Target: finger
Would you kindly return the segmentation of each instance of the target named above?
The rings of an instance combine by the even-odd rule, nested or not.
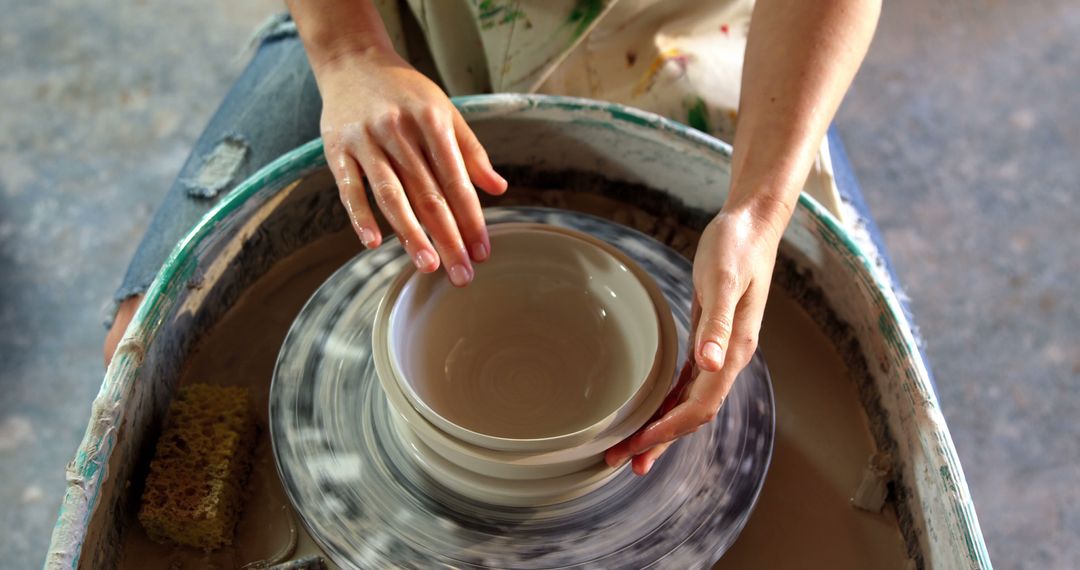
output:
[[[746,351],[741,347],[732,350],[724,369],[719,372],[701,372],[687,390],[686,399],[670,412],[631,438],[623,450],[629,456],[634,456],[634,460],[657,449],[661,450],[650,457],[655,460],[673,441],[692,433],[715,420],[738,374],[750,359],[752,351],[746,357]],[[651,461],[647,461],[647,466],[651,467]]]
[[[652,469],[654,462],[675,442],[667,442],[654,447],[641,454],[634,457],[632,461],[632,468],[635,474],[642,476],[647,474]]]
[[[376,248],[381,242],[381,234],[367,198],[364,188],[359,167],[353,157],[345,151],[337,153],[330,161],[330,166],[338,187],[340,199],[348,214],[352,227],[366,248]]]
[[[428,153],[428,161],[432,168],[453,215],[462,239],[466,245],[473,261],[484,261],[490,255],[490,242],[479,199],[471,181],[452,128],[452,118],[434,112],[425,117],[421,125],[421,130]]]
[[[611,467],[618,467],[632,455],[630,449],[633,438],[657,420],[664,416],[683,400],[687,388],[693,380],[694,370],[692,361],[687,361],[681,370],[675,385],[661,404],[657,411],[641,429],[608,450],[605,454],[605,461]]]
[[[473,279],[473,270],[452,212],[427,163],[420,151],[422,144],[415,127],[410,124],[402,124],[392,129],[384,129],[379,132],[381,143],[394,165],[395,170],[405,184],[405,192],[415,214],[431,236],[452,284],[458,287],[466,286]]]
[[[493,195],[499,195],[505,192],[508,186],[507,181],[494,170],[487,152],[459,112],[454,108],[453,115],[453,126],[458,145],[462,152],[463,160],[472,181],[487,193]]]
[[[720,407],[726,394],[722,377],[723,373],[708,373],[696,369],[693,378],[681,391],[683,396],[679,404],[637,433],[629,439],[625,451],[630,456],[638,455],[649,449],[695,431],[701,426],[712,421]]]
[[[634,456],[683,436],[714,420],[739,373],[752,357],[757,345],[758,334],[768,289],[766,285],[751,284],[734,318],[735,325],[731,343],[724,366],[719,372],[700,371],[686,389],[685,399],[675,408],[631,438],[625,450],[629,455]]]
[[[725,394],[742,370],[749,362],[757,349],[760,331],[768,295],[769,281],[752,281],[736,311],[733,330],[729,343],[724,371],[729,384],[725,390]]]
[[[615,468],[623,464],[631,455],[629,451],[631,443],[632,436],[623,440],[614,446],[608,449],[605,453],[605,463],[610,467]]]
[[[716,271],[698,293],[701,307],[701,314],[696,332],[697,336],[695,344],[695,360],[701,369],[708,372],[718,372],[723,366],[726,352],[729,344],[735,311],[744,290],[740,285],[737,274],[729,271]]]
[[[697,295],[694,295],[692,300],[691,313],[691,346],[696,345],[696,333],[701,317],[702,310],[701,309],[701,305],[698,300]]]
[[[369,141],[364,144],[363,152],[356,154],[360,159],[360,166],[365,173],[374,198],[387,221],[397,234],[407,252],[419,271],[427,273],[437,270],[439,266],[439,260],[429,240],[423,231],[410,206],[400,181],[385,155],[380,148]]]
[[[650,421],[655,421],[666,415],[680,403],[685,400],[688,388],[693,382],[697,373],[692,360],[688,360],[682,368],[674,386]]]

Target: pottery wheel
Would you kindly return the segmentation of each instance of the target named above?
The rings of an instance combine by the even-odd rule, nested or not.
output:
[[[572,501],[540,508],[508,508],[477,503],[445,489],[421,472],[393,432],[391,411],[375,374],[370,346],[372,321],[385,289],[409,259],[396,240],[351,259],[319,288],[295,320],[280,352],[270,395],[270,428],[275,457],[286,492],[313,537],[335,562],[345,567],[468,568],[641,568],[649,566],[689,568],[710,566],[732,544],[749,517],[764,480],[773,445],[774,411],[770,379],[759,352],[736,382],[716,421],[672,446],[646,477],[637,477],[627,468],[599,489]],[[680,363],[685,359],[691,296],[691,265],[685,258],[639,232],[592,216],[537,208],[499,208],[486,211],[488,223],[537,222],[575,229],[607,241],[630,256],[656,279],[673,311],[680,338]],[[679,370],[671,370],[672,384]]]

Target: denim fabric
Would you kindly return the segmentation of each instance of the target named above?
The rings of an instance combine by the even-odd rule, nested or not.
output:
[[[117,302],[145,292],[176,244],[222,196],[253,173],[286,152],[319,136],[321,99],[303,47],[295,33],[279,33],[276,29],[267,29],[253,58],[229,92],[195,145],[178,176],[166,194],[132,260],[115,298]]]

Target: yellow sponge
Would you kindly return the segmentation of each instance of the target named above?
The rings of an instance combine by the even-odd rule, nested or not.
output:
[[[231,543],[242,506],[242,491],[249,472],[256,435],[256,426],[247,389],[197,384],[181,388],[169,411],[164,430],[158,442],[146,481],[138,518],[151,539],[161,542],[172,542],[209,551]]]

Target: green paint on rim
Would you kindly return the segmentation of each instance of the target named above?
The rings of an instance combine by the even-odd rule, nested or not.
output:
[[[896,326],[888,317],[887,312],[883,312],[879,315],[878,324],[878,329],[888,343],[895,348],[899,349],[903,346]]]
[[[645,127],[654,127],[654,122],[651,118],[642,116],[636,113],[629,113],[622,109],[612,109],[608,112],[610,117],[621,121]]]

